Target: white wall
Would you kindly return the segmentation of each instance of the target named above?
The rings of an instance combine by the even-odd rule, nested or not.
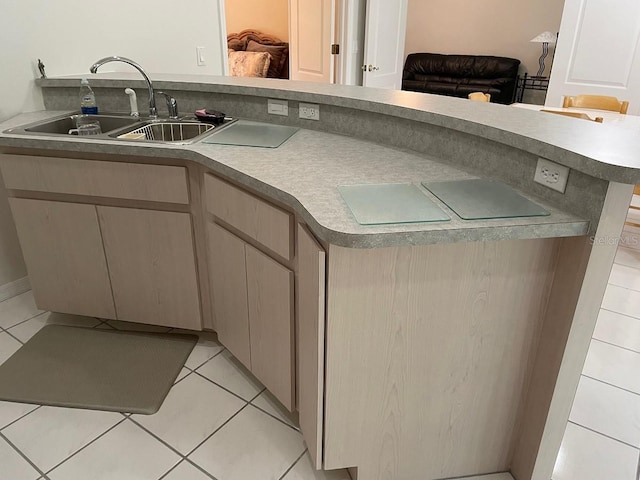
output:
[[[534,44],[529,41],[543,31],[559,32],[564,0],[486,0],[480,1],[458,0],[409,0],[405,55],[416,52],[452,54],[496,55],[520,59],[525,69],[531,75],[536,75],[538,68],[538,59],[542,52],[542,44]],[[546,68],[545,75],[549,75],[552,51],[545,61]]]
[[[248,29],[258,30],[264,33],[275,36],[284,42],[288,42],[289,37],[288,14],[288,0],[226,0],[225,6],[227,27],[227,33],[238,33],[243,30]]]
[[[223,74],[222,38],[219,30],[222,0],[191,0],[184,2],[165,0],[114,0],[89,2],[82,0],[0,0],[0,122],[22,112],[44,109],[42,97],[33,80],[39,76],[36,65],[38,57],[43,60],[48,76],[61,76],[89,72],[89,67],[97,60],[108,55],[118,55],[130,58],[142,65],[153,79],[153,73]],[[4,189],[0,184],[0,286],[25,275],[25,268],[10,217]],[[199,68],[196,64],[196,46],[205,46],[207,65]],[[110,63],[102,67],[101,71],[133,71],[129,65]]]

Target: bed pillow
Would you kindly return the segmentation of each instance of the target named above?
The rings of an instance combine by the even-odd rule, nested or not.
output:
[[[234,39],[230,39],[232,40],[228,40],[228,48],[237,51],[244,51],[246,48],[246,40]]]
[[[270,64],[271,58],[267,52],[257,52],[236,51],[232,52],[229,52],[229,71],[231,76],[258,77],[266,77]]]
[[[267,76],[273,78],[282,78],[282,71],[288,58],[288,44],[266,45],[261,44],[253,40],[249,40],[246,51],[259,52],[268,52],[271,56],[271,61]]]

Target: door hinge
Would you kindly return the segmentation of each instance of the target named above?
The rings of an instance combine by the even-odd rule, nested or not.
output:
[[[340,53],[340,48],[339,44],[332,44],[331,47],[331,54],[336,55]]]

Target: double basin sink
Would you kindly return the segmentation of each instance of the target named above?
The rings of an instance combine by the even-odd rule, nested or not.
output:
[[[116,139],[131,141],[154,142],[169,144],[188,144],[196,142],[234,120],[226,119],[222,125],[217,125],[200,122],[196,119],[191,117],[179,119],[159,119],[147,117],[134,117],[125,115],[109,114],[87,115],[74,114],[13,128],[3,133],[10,133],[61,136],[70,136],[75,130],[79,119],[89,122],[98,121],[103,133],[84,137],[90,139]]]

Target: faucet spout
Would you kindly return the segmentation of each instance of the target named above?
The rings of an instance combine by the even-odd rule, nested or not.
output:
[[[157,117],[157,111],[153,86],[152,82],[141,66],[135,62],[127,58],[118,56],[110,56],[99,60],[92,65],[90,69],[90,72],[95,74],[100,67],[106,63],[117,61],[125,63],[130,65],[137,69],[143,77],[147,83],[149,95],[149,111],[151,117]]]

